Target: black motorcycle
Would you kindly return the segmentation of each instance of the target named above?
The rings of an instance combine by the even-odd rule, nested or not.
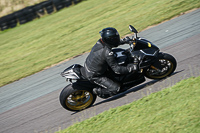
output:
[[[119,65],[125,65],[134,62],[136,58],[139,62],[139,71],[137,72],[124,75],[115,74],[110,68],[107,72],[107,77],[121,84],[122,88],[127,88],[118,92],[120,93],[126,90],[144,82],[146,77],[152,79],[161,79],[167,77],[175,71],[177,64],[176,59],[172,55],[165,53],[160,52],[159,48],[149,41],[136,36],[138,32],[133,26],[129,25],[130,31],[134,33],[129,44],[131,48],[124,50],[126,49],[117,48],[113,49],[114,54],[115,52],[116,59]],[[61,75],[71,82],[71,84],[67,85],[62,91],[60,95],[60,102],[63,107],[64,108],[70,111],[77,111],[82,110],[93,105],[97,97],[97,95],[93,93],[93,89],[100,86],[92,83],[85,78],[83,72],[83,68],[80,64],[75,64],[62,71]]]

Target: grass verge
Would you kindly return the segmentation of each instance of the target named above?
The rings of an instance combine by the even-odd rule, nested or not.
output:
[[[90,50],[99,38],[98,32],[105,27],[115,27],[119,32],[121,36],[125,35],[129,33],[128,25],[131,24],[139,30],[139,31],[154,24],[157,24],[163,21],[171,18],[181,13],[191,9],[200,7],[200,0],[175,0],[177,1],[169,0],[118,0],[86,0],[75,6],[72,6],[61,11],[37,20],[28,23],[6,31],[0,32],[0,82],[0,86],[7,84],[19,79],[35,73],[42,70],[46,67]]]
[[[195,78],[191,78],[183,80],[172,87],[163,90],[159,92],[155,93],[136,101],[126,105],[108,110],[96,116],[84,121],[71,126],[64,130],[56,133],[134,133],[153,133],[157,132],[162,133],[199,133],[200,131],[200,88],[199,90],[200,82],[200,76]]]

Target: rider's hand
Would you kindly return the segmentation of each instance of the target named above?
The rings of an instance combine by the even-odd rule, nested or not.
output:
[[[130,63],[132,64],[128,64],[127,66],[128,70],[130,73],[134,71],[138,71],[138,64]]]
[[[139,60],[138,57],[134,57],[133,63],[137,65],[139,64]]]
[[[128,64],[127,67],[129,71],[129,72],[138,71],[139,69],[139,65],[138,67],[139,61],[138,57],[134,57],[133,63]]]
[[[121,44],[129,44],[130,41],[132,41],[128,36],[126,37],[121,40]]]

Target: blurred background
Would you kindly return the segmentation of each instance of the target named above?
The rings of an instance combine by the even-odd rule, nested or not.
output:
[[[17,26],[17,24],[23,24],[28,22],[31,21],[36,18],[40,18],[43,15],[52,13],[60,10],[71,5],[81,2],[81,0],[0,0],[0,30],[2,30],[2,31],[6,29],[13,28]]]

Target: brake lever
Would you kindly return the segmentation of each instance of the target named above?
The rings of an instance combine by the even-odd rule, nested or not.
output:
[[[136,46],[136,44],[135,40],[131,40],[133,41],[129,41],[130,49],[131,53],[133,51],[135,46]]]

